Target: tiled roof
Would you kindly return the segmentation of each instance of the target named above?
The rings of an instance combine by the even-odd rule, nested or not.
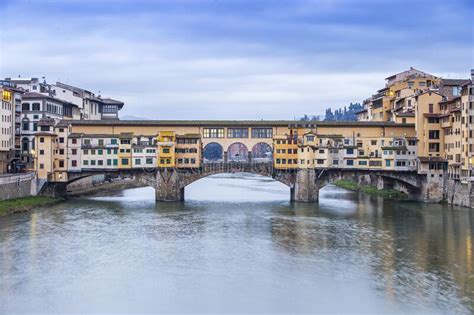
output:
[[[57,126],[63,126],[73,125],[82,126],[112,125],[123,126],[189,126],[206,127],[211,126],[220,127],[240,125],[252,127],[266,126],[273,127],[286,127],[292,125],[303,127],[306,125],[311,125],[315,127],[333,126],[350,127],[391,127],[395,126],[406,127],[413,127],[413,124],[397,124],[393,122],[353,121],[306,121],[284,120],[62,120]]]

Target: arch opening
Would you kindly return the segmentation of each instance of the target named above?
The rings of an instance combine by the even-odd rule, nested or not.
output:
[[[261,142],[254,145],[251,152],[252,156],[252,160],[253,162],[262,163],[267,163],[272,161],[273,159],[273,152],[272,148],[269,144],[262,142]]]
[[[206,145],[203,150],[203,161],[206,163],[218,162],[222,162],[224,160],[223,157],[223,149],[222,145],[219,144],[214,142],[211,142]]]
[[[236,143],[231,144],[228,149],[227,152],[227,158],[229,162],[248,162],[249,158],[248,150],[246,146],[242,143],[238,142],[234,142]]]
[[[283,183],[270,177],[249,173],[221,173],[203,177],[189,184],[185,188],[185,200],[192,201],[214,201],[237,202],[258,202],[289,201],[291,197],[290,187]]]

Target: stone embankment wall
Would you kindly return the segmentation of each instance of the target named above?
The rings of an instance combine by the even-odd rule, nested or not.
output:
[[[464,183],[458,180],[451,180],[451,179],[447,181],[446,197],[446,201],[451,204],[466,207],[474,208],[474,183],[470,182]]]
[[[12,174],[0,175],[0,200],[19,198],[31,196],[35,196],[37,193],[37,185],[36,176],[34,172],[23,174]]]

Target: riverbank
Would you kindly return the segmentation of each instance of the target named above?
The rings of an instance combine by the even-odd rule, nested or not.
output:
[[[37,196],[32,196],[30,197],[19,198],[13,199],[0,201],[0,216],[15,213],[27,212],[33,209],[50,205],[60,202],[63,199],[49,197]]]
[[[376,196],[382,197],[388,199],[393,199],[402,200],[408,197],[404,192],[398,190],[392,189],[378,189],[374,187],[365,185],[360,185],[353,181],[349,180],[342,179],[335,182],[334,181],[334,185],[348,190],[357,191]]]

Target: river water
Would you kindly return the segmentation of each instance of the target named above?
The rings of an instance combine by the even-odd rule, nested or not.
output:
[[[15,312],[106,312],[110,313],[127,312],[274,312],[293,313],[304,312],[468,314],[474,312],[474,213],[462,208],[414,203],[386,201],[329,186],[320,191],[320,204],[293,204],[289,202],[289,188],[264,177],[239,174],[203,178],[186,188],[186,201],[181,203],[154,203],[154,190],[148,188],[130,189],[110,195],[75,199],[49,208],[0,218],[0,315]]]

